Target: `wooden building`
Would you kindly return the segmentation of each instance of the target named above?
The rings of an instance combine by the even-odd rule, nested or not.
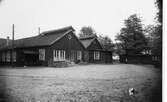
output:
[[[83,50],[84,52],[84,47],[77,37],[76,37],[74,29],[70,26],[68,27],[62,28],[57,30],[53,30],[44,32],[39,35],[32,37],[21,39],[16,40],[14,41],[14,45],[12,48],[12,44],[10,41],[8,45],[4,44],[4,45],[0,47],[0,53],[1,65],[10,65],[13,61],[14,65],[20,66],[37,65],[56,66],[57,63],[68,61],[77,63],[83,59],[82,54]]]
[[[13,65],[18,66],[32,66],[36,65],[51,66],[57,66],[62,63],[62,65],[65,64],[73,62],[76,63],[82,62],[95,63],[112,63],[112,52],[105,49],[103,47],[99,42],[96,37],[92,36],[82,38],[78,39],[78,38],[75,34],[75,30],[70,26],[68,27],[62,28],[60,29],[42,32],[41,34],[32,37],[15,40],[13,44],[12,45],[12,40],[8,39],[3,39],[3,45],[1,41],[0,52],[0,65],[11,65],[13,62]]]
[[[98,37],[93,35],[91,36],[83,37],[79,38],[83,45],[84,45],[85,49],[85,50],[83,54],[84,58],[83,56],[83,61],[90,63],[112,63],[112,52],[107,50],[108,49],[104,49],[104,48],[100,43],[97,38]]]

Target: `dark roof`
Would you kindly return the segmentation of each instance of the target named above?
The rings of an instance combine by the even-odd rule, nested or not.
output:
[[[60,29],[47,31],[43,32],[39,35],[32,37],[20,39],[14,41],[14,47],[17,48],[33,47],[42,46],[48,46],[52,44],[62,38],[63,36],[72,31],[73,31],[75,30],[71,27],[73,26],[69,26],[69,27],[62,28]],[[2,48],[10,48],[12,47],[12,43],[10,43],[9,46],[5,46]]]

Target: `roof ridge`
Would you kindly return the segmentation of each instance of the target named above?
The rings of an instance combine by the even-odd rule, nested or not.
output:
[[[53,32],[57,33],[61,32],[65,32],[72,29],[74,31],[73,27],[72,26],[69,26],[65,27],[57,29],[45,31],[39,34],[42,35],[48,35],[50,33],[55,33]]]
[[[50,45],[56,41],[59,41],[57,40],[62,38],[62,36],[63,36],[67,33],[71,31],[76,31],[71,27],[73,26],[68,26],[70,27],[65,27],[61,29],[59,29],[57,30],[61,32],[59,32],[51,31],[51,35],[50,32],[46,32],[50,34],[45,35],[41,36],[43,35],[33,35],[35,36],[25,38],[17,39],[14,41],[15,48],[27,47],[42,46],[46,46]]]
[[[36,37],[38,37],[40,35],[37,35],[33,36],[24,38],[16,39],[15,41],[28,39]]]

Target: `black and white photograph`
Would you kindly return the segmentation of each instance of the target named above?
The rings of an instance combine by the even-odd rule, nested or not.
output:
[[[0,0],[0,102],[163,102],[163,79],[164,60],[163,39],[164,35],[163,30],[163,4],[162,0]]]

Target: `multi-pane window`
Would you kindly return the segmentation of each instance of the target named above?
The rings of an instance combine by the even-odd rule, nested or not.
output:
[[[12,55],[14,57],[12,57],[14,62],[16,62],[16,51],[14,51]]]
[[[64,61],[65,59],[65,51],[63,50],[54,50],[53,53],[53,60],[56,61]]]
[[[10,51],[8,51],[6,55],[6,61],[9,62],[10,62]]]
[[[100,58],[100,52],[98,51],[94,51],[94,60],[99,60]]]
[[[2,55],[2,61],[5,62],[5,52],[3,52]]]
[[[40,60],[44,61],[45,59],[45,49],[39,49],[39,60]]]
[[[77,51],[77,60],[81,60],[82,58],[82,52],[81,51]]]

